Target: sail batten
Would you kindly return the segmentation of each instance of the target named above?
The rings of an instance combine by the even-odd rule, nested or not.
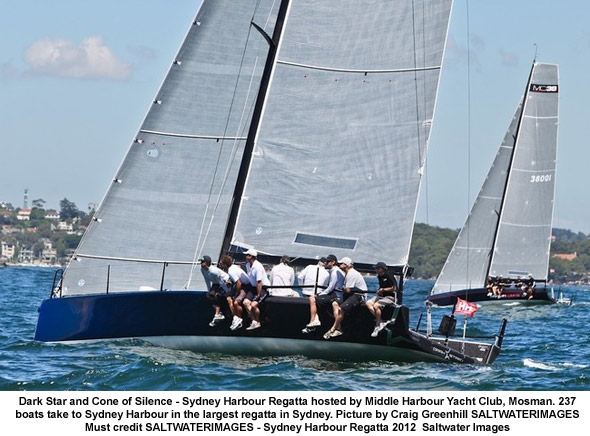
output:
[[[139,131],[142,133],[151,134],[161,136],[177,137],[199,139],[204,139],[227,140],[244,140],[247,138],[244,136],[237,137],[235,136],[224,136],[206,135],[188,134],[184,133],[168,132],[148,130],[143,129]]]
[[[393,69],[375,69],[371,70],[363,69],[350,69],[334,67],[330,67],[321,65],[311,65],[280,60],[276,62],[280,64],[293,66],[298,67],[305,69],[321,70],[337,72],[357,73],[361,74],[370,73],[399,73],[414,72],[435,70],[439,70],[443,67],[439,65],[435,66],[430,66],[415,68]]]

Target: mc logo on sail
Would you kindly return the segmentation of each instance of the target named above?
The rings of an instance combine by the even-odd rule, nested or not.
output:
[[[547,85],[535,84],[531,84],[530,89],[531,92],[538,92],[553,93],[557,93],[558,91],[558,85]]]

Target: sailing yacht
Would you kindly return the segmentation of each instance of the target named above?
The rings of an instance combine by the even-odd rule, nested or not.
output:
[[[228,321],[208,326],[213,312],[196,259],[229,253],[239,262],[247,249],[255,248],[264,264],[278,263],[281,255],[289,255],[303,266],[329,253],[354,259],[357,270],[371,271],[378,260],[388,264],[402,285],[410,270],[407,263],[421,177],[425,162],[451,8],[452,0],[281,0],[204,0],[171,67],[107,192],[65,272],[54,280],[51,297],[41,304],[35,338],[44,342],[133,337],[168,347],[205,352],[272,355],[299,354],[339,359],[431,360],[470,363],[491,363],[499,354],[504,328],[494,343],[456,341],[422,334],[409,328],[409,308],[397,306],[387,327],[375,338],[370,336],[375,323],[364,306],[345,320],[343,335],[327,342],[320,331],[305,335],[301,331],[309,319],[309,299],[272,296],[262,301],[262,327],[255,330],[230,330]]]
[[[427,300],[439,306],[452,305],[459,298],[472,302],[497,302],[516,301],[530,303],[551,303],[557,301],[547,285],[551,238],[556,173],[559,87],[557,65],[534,62],[527,83],[524,95],[518,106],[482,188]]]

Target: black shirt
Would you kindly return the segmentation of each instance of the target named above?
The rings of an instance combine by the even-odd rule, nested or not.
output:
[[[384,291],[381,296],[391,296],[395,295],[398,289],[397,282],[394,276],[387,270],[383,275],[377,275],[379,282],[379,288],[383,288],[382,289],[394,287],[393,291]]]

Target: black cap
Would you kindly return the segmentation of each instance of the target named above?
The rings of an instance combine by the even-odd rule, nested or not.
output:
[[[321,257],[319,260],[320,262],[325,263],[327,262],[327,259],[325,257]]]
[[[336,256],[332,254],[331,254],[326,257],[327,261],[332,261],[337,262],[338,260]]]
[[[204,262],[210,264],[212,263],[211,258],[211,257],[207,255],[203,255],[199,260],[202,264]]]
[[[383,262],[377,262],[374,266],[375,269],[379,269],[379,268],[387,270],[387,265]]]

